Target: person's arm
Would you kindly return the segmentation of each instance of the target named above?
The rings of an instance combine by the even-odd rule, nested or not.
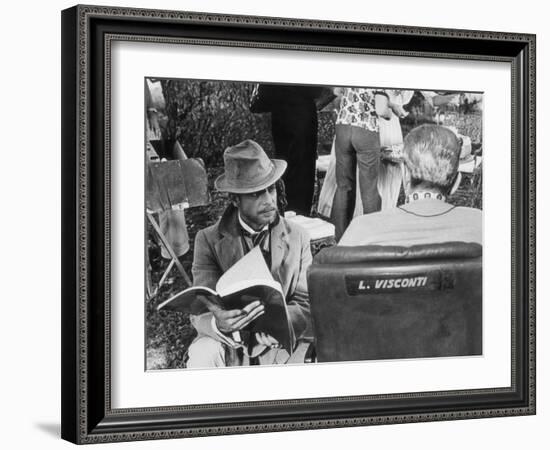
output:
[[[403,118],[407,116],[408,114],[408,112],[402,107],[404,106],[394,103],[390,103],[390,107],[393,113],[399,118]]]
[[[200,230],[197,234],[195,240],[193,262],[192,266],[193,284],[195,286],[202,286],[214,290],[216,289],[216,284],[223,273],[216,260],[214,251],[207,239],[204,230]]]
[[[253,302],[241,310],[225,310],[220,307],[216,308],[210,308],[211,310],[202,314],[190,315],[190,322],[199,334],[206,335],[214,339],[232,346],[239,345],[230,337],[234,331],[244,328],[250,322],[260,315],[264,313],[264,307],[257,302]],[[195,249],[192,270],[194,286],[204,286],[214,290],[217,282],[221,276],[222,272],[214,256],[214,252],[207,239],[205,234],[202,230],[197,233],[195,241]]]
[[[222,274],[221,270],[215,260],[213,251],[208,242],[205,234],[202,230],[197,233],[195,240],[194,255],[192,268],[193,282],[193,286],[204,286],[214,290],[218,279]],[[197,331],[197,333],[209,336],[219,341],[230,343],[224,340],[220,332],[213,325],[214,316],[212,312],[205,312],[205,313],[194,315],[190,315],[190,322]]]
[[[433,104],[435,106],[442,106],[447,104],[453,101],[458,95],[459,94],[452,93],[454,94],[438,95],[437,95],[432,98]]]
[[[338,97],[342,97],[343,96],[345,92],[345,88],[343,87],[333,87],[332,90],[333,90],[333,94]]]
[[[392,111],[390,107],[389,96],[385,93],[380,91],[374,92],[374,101],[375,111],[378,117],[388,120],[392,117]]]
[[[308,291],[307,282],[307,271],[312,262],[312,257],[309,239],[305,231],[300,231],[301,249],[300,264],[298,270],[298,279],[295,290],[290,296],[287,303],[288,307],[290,321],[296,338],[311,337],[312,333],[311,320],[311,315]]]
[[[265,313],[264,306],[258,301],[249,304],[241,310],[224,310],[220,308],[210,312],[197,315],[190,315],[190,322],[199,334],[207,335],[218,341],[222,342],[232,347],[237,347],[241,344],[234,339],[239,340],[238,334],[236,338],[234,332],[244,328],[248,323]]]
[[[412,97],[413,91],[400,91],[390,90],[388,94],[389,96],[389,106],[394,114],[399,118],[405,117],[408,113],[403,107],[403,105],[409,102]]]

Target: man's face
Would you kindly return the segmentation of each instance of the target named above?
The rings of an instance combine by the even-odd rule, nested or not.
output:
[[[275,220],[277,213],[277,196],[275,183],[264,190],[248,194],[239,194],[236,199],[236,206],[238,207],[240,214],[244,221],[254,229],[259,230],[266,225],[271,223]]]

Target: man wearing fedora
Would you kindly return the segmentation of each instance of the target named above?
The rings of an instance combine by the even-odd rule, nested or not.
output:
[[[287,164],[284,160],[269,159],[259,144],[250,139],[224,150],[224,173],[215,180],[216,189],[230,194],[230,203],[220,219],[213,225],[198,232],[196,236],[192,271],[195,286],[205,286],[214,289],[219,278],[252,248],[259,246],[275,280],[281,284],[287,303],[290,321],[295,341],[312,336],[306,272],[312,261],[308,234],[299,226],[278,215],[275,184],[285,171]],[[240,310],[217,310],[189,317],[198,334],[189,348],[187,367],[217,367],[242,365],[250,362],[241,345],[233,339],[234,334],[263,313],[263,306],[257,301]],[[254,355],[258,364],[274,364],[287,362],[289,355],[272,336],[261,333],[251,337],[254,341]]]

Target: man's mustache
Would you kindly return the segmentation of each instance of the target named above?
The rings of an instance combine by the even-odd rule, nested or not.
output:
[[[268,207],[270,208],[265,208],[260,210],[259,212],[261,213],[265,213],[274,211],[277,209],[274,207]]]

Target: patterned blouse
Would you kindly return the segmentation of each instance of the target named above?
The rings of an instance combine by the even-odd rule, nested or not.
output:
[[[359,88],[344,88],[344,92],[342,98],[339,112],[337,117],[336,124],[346,124],[361,127],[371,131],[378,132],[379,128],[378,121],[378,117],[375,110],[375,94],[387,95],[384,93],[373,89]]]

